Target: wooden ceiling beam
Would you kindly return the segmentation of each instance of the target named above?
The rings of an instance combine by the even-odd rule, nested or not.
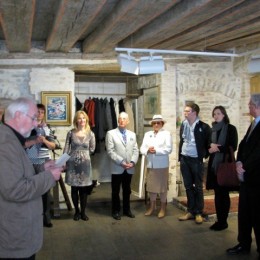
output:
[[[211,35],[215,35],[226,31],[237,26],[242,26],[246,23],[260,16],[260,7],[259,3],[254,0],[250,0],[245,2],[240,5],[232,7],[224,12],[217,15],[208,20],[207,20],[202,23],[192,27],[170,38],[155,45],[149,47],[154,49],[158,48],[163,49],[177,49],[181,46],[185,46],[194,41],[194,39],[200,40],[206,44],[207,44],[207,40],[211,38]],[[243,14],[241,17],[241,9],[243,9]]]
[[[7,47],[10,52],[30,52],[31,46],[31,41],[33,24],[35,9],[35,0],[21,0],[17,1],[0,1],[0,21],[2,28]]]
[[[130,35],[144,25],[163,13],[168,9],[177,3],[180,0],[164,0],[166,1],[151,0],[147,1],[143,0],[142,1],[138,0],[120,0],[117,6],[113,9],[113,13],[106,18],[95,30],[94,32],[87,37],[83,43],[83,53],[92,52],[102,52],[109,51],[113,50],[117,43],[125,38]]]
[[[212,45],[206,49],[214,51],[215,50],[221,51],[225,51],[226,49],[230,49],[234,48],[234,46],[238,47],[247,45],[248,44],[250,45],[255,42],[260,42],[260,33],[256,33],[256,34],[249,36],[238,38],[234,40],[230,40],[223,43],[215,44],[217,45]]]
[[[254,34],[259,33],[260,23],[260,16],[252,21],[247,22],[242,25],[238,25],[224,31],[211,35],[210,38],[209,37],[205,43],[205,39],[203,40],[194,41],[193,43],[188,43],[187,45],[181,46],[180,45],[180,49],[190,49],[190,48],[194,50],[205,50],[210,47],[218,44],[227,42],[231,40],[237,40],[235,39],[245,38]]]
[[[90,1],[82,0],[74,1],[62,0],[57,14],[55,18],[55,21],[49,36],[47,40],[46,47],[46,51],[52,51],[69,52],[74,45],[91,24],[96,17],[102,9],[107,0],[97,1]]]
[[[147,48],[155,45],[160,42],[169,38],[199,24],[228,9],[244,1],[242,0],[198,0],[196,1],[182,1],[173,8],[168,11],[150,23],[139,30],[131,36],[122,41],[118,45],[118,47],[124,47]]]

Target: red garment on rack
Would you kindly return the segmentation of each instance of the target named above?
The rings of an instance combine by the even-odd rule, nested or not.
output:
[[[86,99],[84,103],[84,109],[87,114],[89,118],[89,124],[91,128],[94,127],[95,127],[95,104],[94,99],[93,101],[90,97],[89,99]]]

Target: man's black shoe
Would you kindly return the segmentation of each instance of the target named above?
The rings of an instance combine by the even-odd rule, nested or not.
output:
[[[112,214],[112,217],[116,220],[121,220],[121,217],[119,212],[116,212]]]
[[[222,223],[216,222],[211,226],[210,225],[210,229],[216,231],[220,231],[225,229],[228,228],[228,224],[226,223],[220,224]]]
[[[124,215],[130,218],[135,218],[135,216],[130,210],[128,211],[123,213]]]
[[[250,248],[246,248],[241,246],[239,243],[238,245],[234,246],[236,247],[230,248],[226,250],[227,254],[232,255],[244,254],[248,254],[250,252]]]
[[[48,227],[49,228],[53,227],[53,224],[51,222],[47,223],[45,221],[44,226],[44,227]]]

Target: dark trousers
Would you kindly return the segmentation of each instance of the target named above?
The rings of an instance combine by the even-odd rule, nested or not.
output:
[[[130,202],[131,186],[131,182],[132,174],[128,174],[125,170],[122,174],[112,174],[112,180],[111,184],[112,190],[112,213],[119,212],[120,212],[121,207],[120,206],[120,195],[119,197],[120,191],[120,187],[122,183],[123,199],[123,210],[124,212],[128,212],[130,209]]]
[[[217,218],[219,223],[225,225],[223,224],[227,224],[228,212],[229,214],[230,206],[230,201],[229,190],[225,187],[217,186],[214,188],[215,194],[215,205]]]
[[[186,156],[181,156],[180,165],[181,172],[183,177],[184,184],[186,192],[187,200],[187,206],[188,212],[189,212],[194,215],[198,214],[202,214],[204,206],[203,187],[203,173],[204,171],[203,166],[203,162],[202,162],[197,158],[190,157]]]
[[[259,201],[260,195],[260,191],[259,187],[248,187],[243,183],[241,183],[239,194],[239,198],[238,219],[238,240],[240,244],[244,247],[249,249],[251,247],[252,237],[251,238],[252,229],[254,230],[258,253],[260,253],[260,205]]]
[[[50,193],[50,189],[49,191],[42,195],[43,209],[43,220],[45,224],[47,224],[51,223],[51,206]]]

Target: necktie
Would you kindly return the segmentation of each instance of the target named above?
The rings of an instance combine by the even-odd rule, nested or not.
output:
[[[127,140],[126,131],[122,131],[122,135],[124,143],[126,144]]]

